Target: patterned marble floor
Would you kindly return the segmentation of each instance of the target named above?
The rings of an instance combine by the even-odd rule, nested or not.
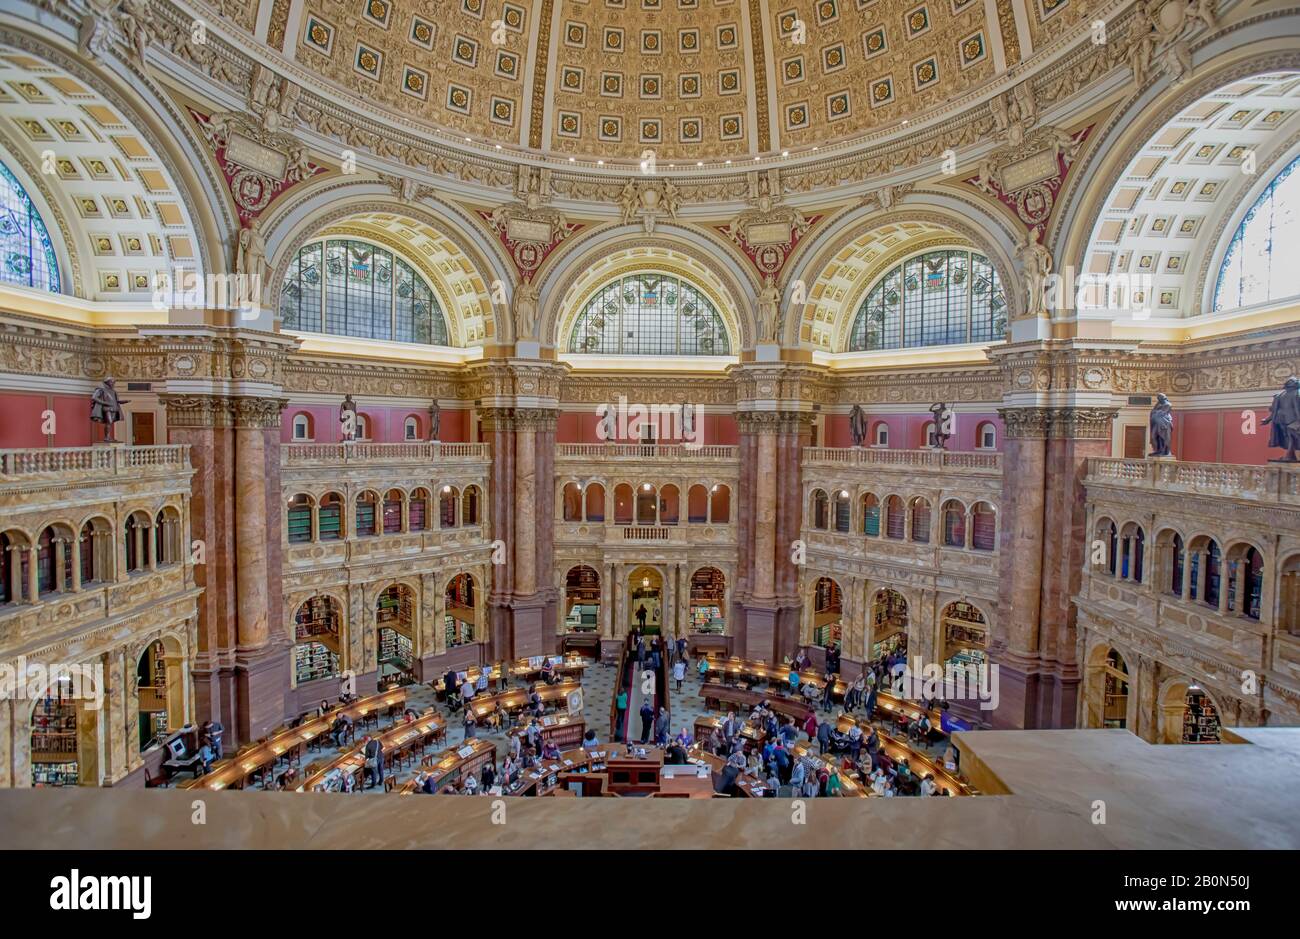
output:
[[[584,710],[588,729],[595,729],[601,743],[610,739],[609,719],[616,678],[617,667],[592,662],[583,674]],[[692,732],[696,718],[707,713],[700,693],[702,684],[692,662],[688,666],[681,692],[676,690],[670,674],[669,691],[672,732],[674,736],[685,726]],[[434,691],[427,685],[412,685],[407,688],[408,706],[421,713],[433,706],[448,722],[446,747],[458,745],[465,740],[464,724],[460,712],[453,713],[444,705],[437,702]],[[480,728],[477,737],[496,743],[498,757],[504,755],[507,743],[507,734],[492,733]],[[639,738],[640,722],[636,713],[637,703],[633,702],[629,728],[634,739]],[[417,767],[398,771],[397,782],[398,787],[418,772]],[[327,748],[326,755],[314,754],[307,763],[319,761],[337,752]],[[942,751],[942,744],[926,748],[934,756]],[[364,792],[382,795],[382,787],[373,787]]]

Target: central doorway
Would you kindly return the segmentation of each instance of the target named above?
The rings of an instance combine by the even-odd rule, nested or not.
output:
[[[656,634],[663,632],[662,604],[663,576],[653,567],[641,566],[634,569],[628,577],[628,631],[634,628],[640,628],[643,633]]]

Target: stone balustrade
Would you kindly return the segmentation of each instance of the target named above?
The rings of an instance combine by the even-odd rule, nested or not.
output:
[[[1130,459],[1092,458],[1088,462],[1088,479],[1099,483],[1169,492],[1225,496],[1253,501],[1300,505],[1300,468],[1283,464],[1247,465]]]
[[[657,443],[631,444],[597,443],[593,444],[573,443],[562,443],[557,445],[557,462],[576,458],[585,462],[590,461],[612,460],[621,462],[643,460],[714,460],[729,461],[738,459],[738,447],[713,445],[697,446],[686,444],[661,444]]]
[[[0,485],[11,480],[36,476],[44,478],[63,476],[76,479],[97,475],[119,476],[132,475],[155,468],[165,471],[189,471],[188,447],[184,445],[133,446],[109,444],[89,447],[5,449],[0,451]]]
[[[899,450],[853,447],[848,448],[810,447],[803,451],[804,465],[830,466],[914,468],[928,470],[950,470],[973,475],[1001,475],[1003,454],[996,452],[962,452],[931,449]]]
[[[363,442],[283,444],[281,448],[281,467],[325,466],[342,464],[351,465],[406,463],[487,462],[490,457],[489,445],[485,443],[447,443],[435,442],[420,442],[367,443]]]

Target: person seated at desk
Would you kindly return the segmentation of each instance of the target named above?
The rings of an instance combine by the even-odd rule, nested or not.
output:
[[[327,700],[322,700],[316,710],[315,713],[317,717],[323,717],[327,715],[331,709],[331,708]]]
[[[534,718],[530,722],[524,733],[528,746],[535,750],[540,749],[540,744],[541,728],[536,719]]]
[[[425,794],[433,794],[437,792],[437,785],[435,777],[431,773],[421,772],[416,779],[416,787],[417,791]]]
[[[200,741],[207,744],[211,748],[215,761],[220,761],[224,755],[222,745],[224,730],[223,726],[219,721],[209,720],[202,725]]]
[[[815,710],[822,699],[822,690],[809,682],[805,682],[801,688],[801,693],[805,701],[811,708]]]
[[[463,794],[468,795],[475,795],[479,794],[479,786],[478,779],[471,773],[465,780],[463,784]]]
[[[411,708],[405,709],[403,717],[406,724],[414,723],[418,718],[417,712]]]
[[[542,761],[551,761],[560,759],[560,750],[553,740],[547,740],[542,744],[541,757]]]
[[[519,769],[517,762],[510,753],[506,753],[502,763],[500,775],[500,781],[503,786],[508,786],[513,784],[517,780]]]
[[[908,733],[909,739],[923,743],[927,741],[932,725],[927,714],[923,712],[920,719],[911,723],[908,729]]]
[[[588,752],[595,750],[600,746],[596,733],[594,729],[589,729],[585,732],[581,747]]]
[[[552,685],[557,681],[557,677],[554,664],[548,656],[544,661],[540,671],[540,677],[545,684]]]
[[[198,755],[202,768],[201,772],[205,775],[210,772],[214,755],[210,746],[206,742],[199,748]]]
[[[694,738],[688,727],[684,725],[675,739],[680,746],[684,747],[688,747],[693,743]]]
[[[709,668],[709,663],[707,659],[702,657],[699,661],[697,669],[701,681],[705,681]]]
[[[352,738],[354,733],[352,718],[346,714],[341,714],[334,721],[331,728],[331,733],[336,747],[343,747],[343,740]]]
[[[737,793],[736,781],[741,771],[735,764],[728,762],[723,768],[715,785],[715,792],[733,797]]]
[[[537,763],[537,751],[531,746],[524,749],[521,764],[521,768],[528,769],[536,767]]]
[[[296,783],[297,777],[297,767],[291,765],[275,777],[272,788],[277,791],[284,791],[293,788]]]
[[[920,795],[923,797],[935,796],[937,788],[932,774],[927,774],[922,780],[920,786]]]
[[[669,746],[666,752],[665,759],[665,763],[669,765],[684,765],[688,762],[687,751],[680,743],[675,742]]]

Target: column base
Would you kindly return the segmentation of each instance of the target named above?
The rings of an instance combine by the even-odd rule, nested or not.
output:
[[[263,649],[237,651],[234,670],[237,719],[233,726],[237,739],[231,742],[228,737],[225,745],[235,747],[258,740],[287,719],[293,702],[288,692],[290,685],[290,653],[287,647],[273,646]]]
[[[732,653],[743,658],[764,660],[773,663],[780,662],[786,656],[793,658],[798,648],[801,608],[797,603],[791,604],[780,599],[764,600],[749,599],[741,602],[738,606],[744,621],[743,629],[739,630],[732,648]]]
[[[982,712],[994,729],[1050,729],[1071,728],[1076,725],[1077,704],[1080,682],[1078,677],[1066,675],[1039,662],[1005,653],[1001,658],[989,657],[997,667],[998,708],[991,712]]]

